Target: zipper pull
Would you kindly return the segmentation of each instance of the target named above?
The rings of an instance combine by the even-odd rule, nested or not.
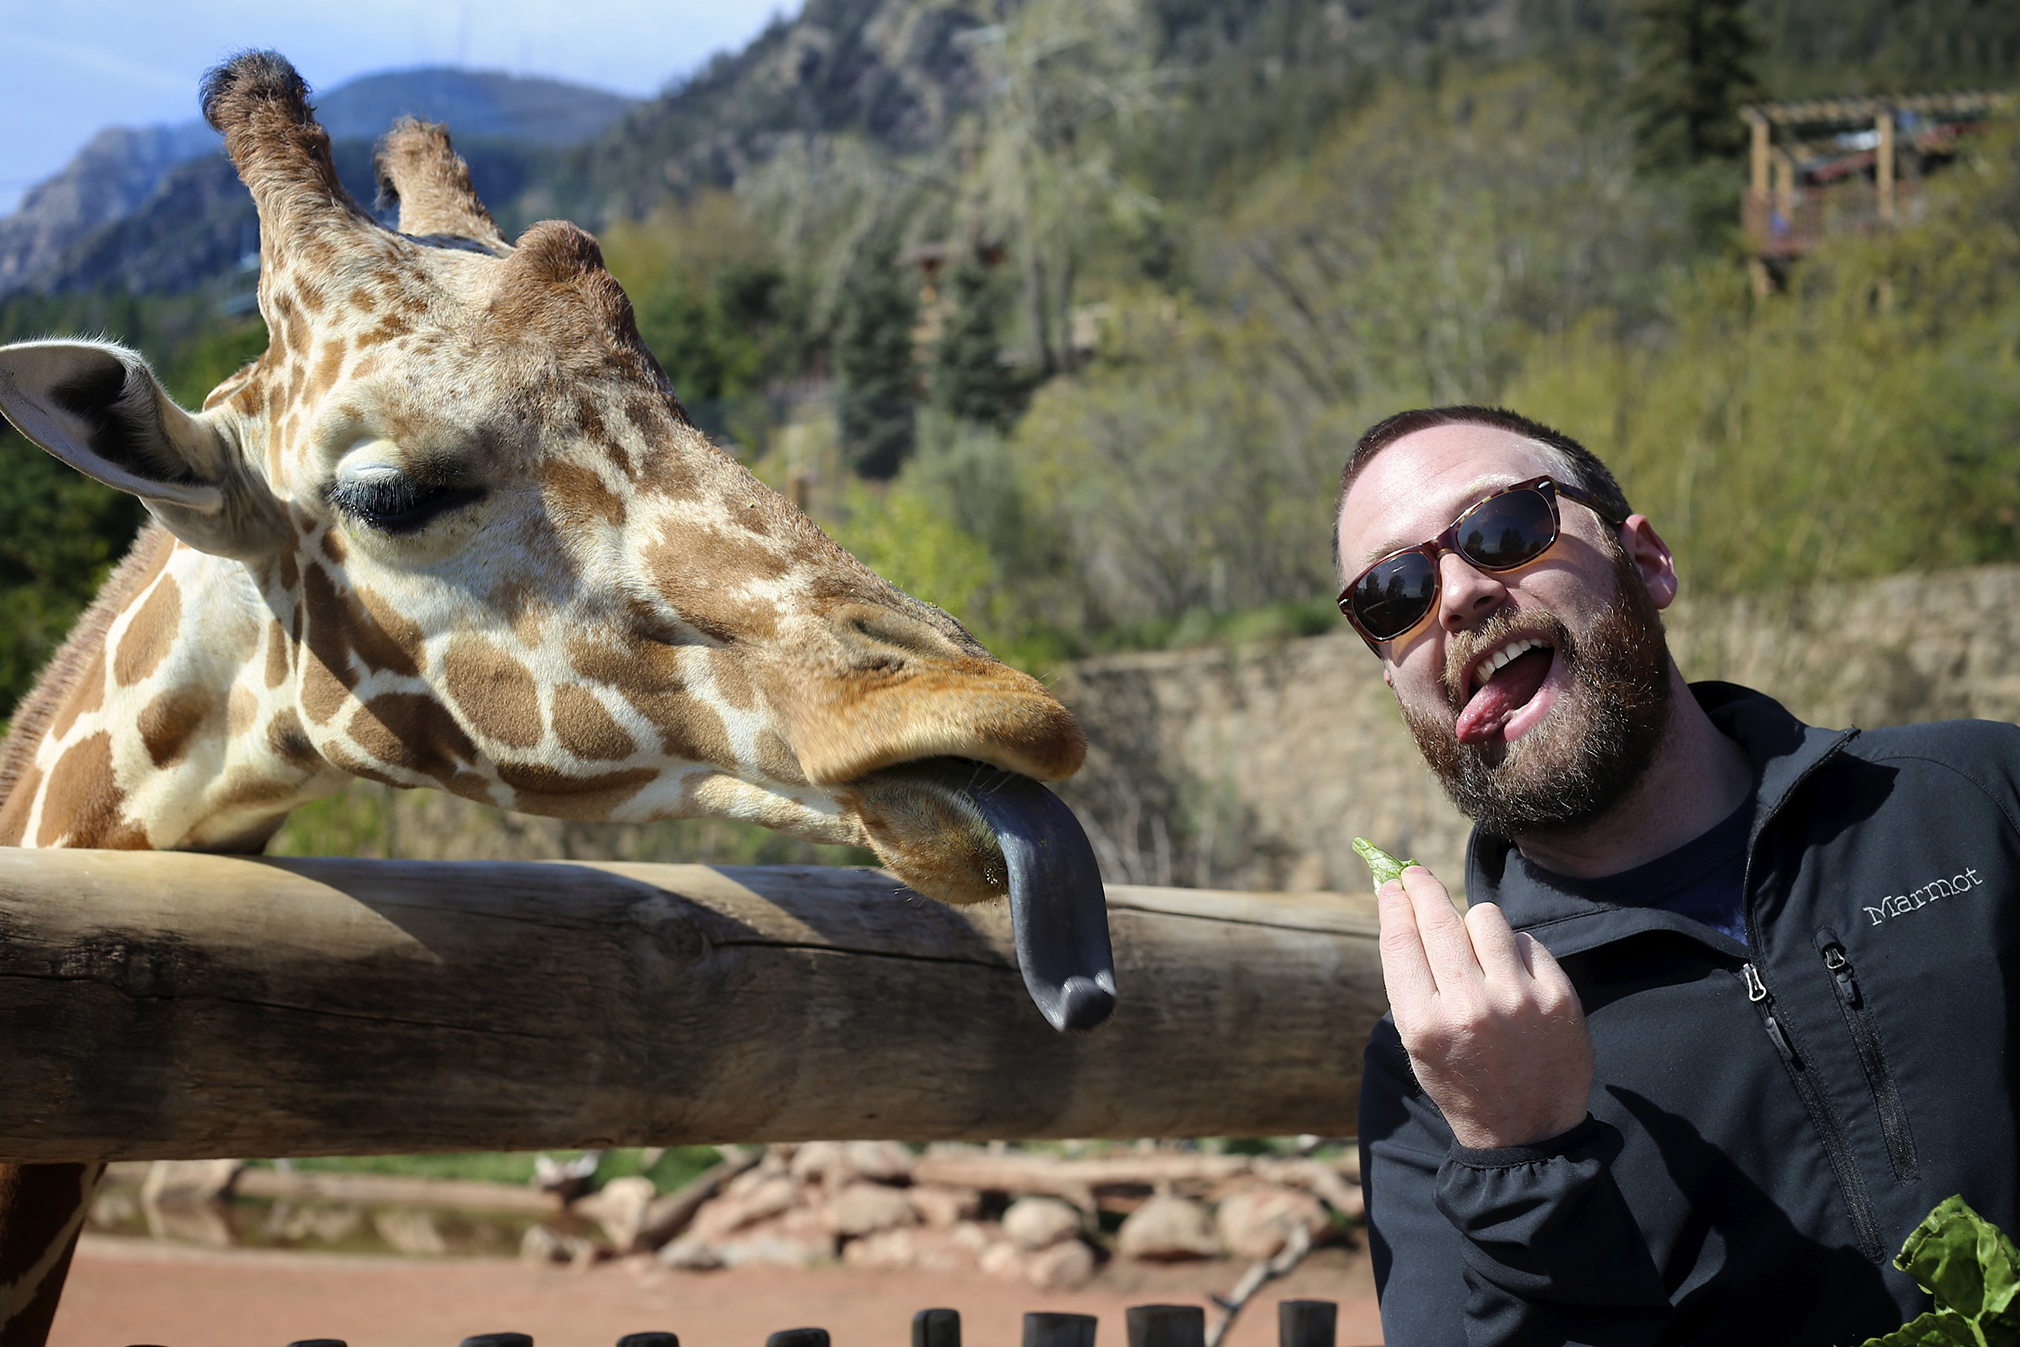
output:
[[[1841,998],[1847,1005],[1857,1009],[1861,1003],[1861,994],[1851,964],[1841,945],[1832,943],[1825,946],[1822,951],[1824,962],[1836,981]]]
[[[1798,1066],[1796,1055],[1773,1014],[1771,998],[1754,964],[1750,962],[1743,964],[1742,973],[1750,1001],[1757,1006],[1768,1034],[1785,1062],[1792,1067]]]

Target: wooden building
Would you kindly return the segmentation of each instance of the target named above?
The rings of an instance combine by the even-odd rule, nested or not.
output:
[[[1914,218],[1922,177],[1950,162],[1962,140],[1999,115],[2011,115],[2019,101],[2013,93],[1963,92],[1834,98],[1751,105],[1740,110],[1751,131],[1750,177],[1741,212],[1756,295],[1770,293],[1792,263],[1830,234],[1869,231]]]

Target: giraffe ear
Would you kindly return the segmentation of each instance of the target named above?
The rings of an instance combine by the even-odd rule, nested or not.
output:
[[[47,341],[0,346],[0,411],[30,440],[84,474],[137,497],[179,538],[203,551],[251,560],[277,550],[285,534],[278,505],[264,483],[252,477],[211,416],[192,416],[173,402],[140,355],[107,342]]]

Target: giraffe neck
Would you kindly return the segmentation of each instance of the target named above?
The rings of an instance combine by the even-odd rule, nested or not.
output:
[[[0,1165],[0,1347],[42,1347],[49,1333],[75,1246],[104,1165],[93,1164]]]
[[[0,758],[0,845],[257,852],[293,807],[338,788],[347,778],[312,749],[293,708],[289,643],[252,573],[242,564],[184,547],[160,527],[149,524],[21,708]]]

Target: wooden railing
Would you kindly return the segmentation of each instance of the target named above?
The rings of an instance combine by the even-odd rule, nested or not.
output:
[[[45,1161],[312,1155],[853,1138],[942,1139],[1352,1133],[1363,1049],[1383,1003],[1371,899],[1112,887],[1108,896],[1121,1002],[1113,1021],[1085,1038],[1054,1033],[1026,1000],[1002,904],[960,909],[921,899],[880,872],[824,869],[239,859],[180,854],[0,850],[0,1161]]]

